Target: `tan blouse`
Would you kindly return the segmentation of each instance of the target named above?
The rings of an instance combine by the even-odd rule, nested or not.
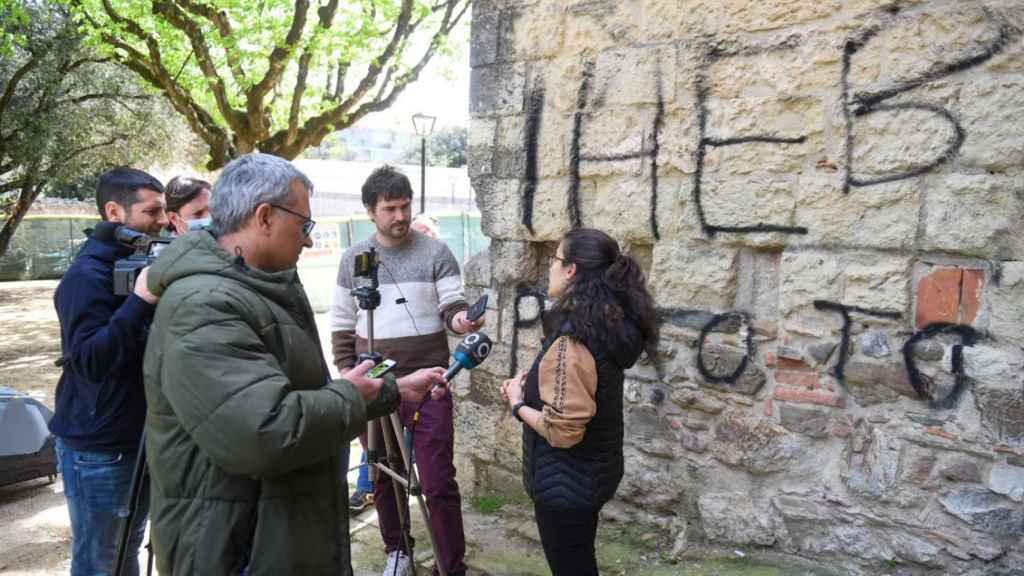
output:
[[[588,349],[583,344],[569,336],[560,336],[548,349],[541,361],[539,368],[539,391],[543,406],[543,429],[537,431],[555,448],[569,448],[580,442],[583,438],[586,426],[596,413],[596,402],[597,372],[595,360]]]

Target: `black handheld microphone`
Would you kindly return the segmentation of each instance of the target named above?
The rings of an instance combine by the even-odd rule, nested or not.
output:
[[[445,381],[449,382],[463,369],[473,369],[485,360],[489,354],[493,346],[489,337],[480,331],[467,335],[452,354],[453,362],[444,375]]]

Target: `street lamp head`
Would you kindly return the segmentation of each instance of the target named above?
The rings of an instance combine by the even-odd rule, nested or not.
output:
[[[412,116],[412,120],[416,134],[421,137],[429,137],[433,131],[437,117],[418,113]]]

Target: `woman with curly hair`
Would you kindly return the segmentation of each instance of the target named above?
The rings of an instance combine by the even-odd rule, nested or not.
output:
[[[657,338],[656,312],[641,269],[633,259],[621,253],[618,242],[597,229],[577,229],[565,234],[549,264],[549,295],[557,300],[544,317],[545,342],[530,370],[502,383],[502,395],[512,409],[512,415],[523,423],[523,482],[533,504],[545,556],[554,576],[586,576],[598,574],[594,546],[599,511],[614,494],[623,475],[623,371],[633,366],[645,349],[652,358]]]

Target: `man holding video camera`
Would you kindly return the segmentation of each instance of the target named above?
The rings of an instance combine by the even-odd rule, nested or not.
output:
[[[54,300],[61,327],[62,373],[57,387],[54,414],[48,427],[57,438],[56,446],[71,523],[73,576],[111,572],[114,563],[122,517],[127,501],[146,411],[142,379],[142,357],[157,298],[146,288],[147,269],[142,270],[133,292],[124,296],[115,295],[113,278],[115,262],[132,254],[133,249],[118,242],[114,232],[118,224],[141,233],[156,235],[167,225],[162,184],[153,176],[135,169],[119,168],[101,174],[95,198],[103,221],[89,237],[57,287]],[[144,505],[133,528],[129,546],[131,574],[138,573],[137,552],[142,540],[146,517]]]
[[[212,228],[188,233],[164,250],[148,275],[149,289],[161,296],[145,358],[145,386],[148,403],[146,444],[151,482],[152,538],[159,574],[248,574],[252,576],[292,574],[351,574],[347,513],[347,484],[340,456],[341,449],[364,430],[367,420],[393,411],[401,397],[421,397],[443,379],[444,368],[421,370],[399,379],[365,377],[372,363],[367,361],[332,381],[322,354],[313,314],[295,268],[302,249],[312,246],[310,208],[311,181],[286,160],[266,154],[248,154],[229,162],[216,182],[211,200]]]
[[[396,372],[401,375],[423,367],[447,365],[449,355],[446,327],[457,333],[476,332],[484,322],[468,320],[458,263],[445,243],[411,230],[412,190],[407,176],[387,164],[373,171],[362,187],[362,201],[377,229],[372,237],[349,248],[342,256],[331,314],[332,344],[335,364],[341,372],[352,367],[358,355],[368,350],[367,311],[359,309],[350,291],[358,286],[354,272],[356,257],[372,248],[378,253],[381,306],[376,310],[375,351],[397,362]],[[422,488],[430,514],[431,528],[440,552],[438,562],[449,576],[465,574],[465,546],[459,489],[453,459],[454,425],[452,395],[446,392],[441,399],[424,402],[422,398],[401,402],[400,418],[411,435]],[[382,475],[374,485],[374,501],[388,557],[384,575],[404,576],[410,569],[411,559],[403,541],[413,542],[401,525],[391,482]]]

